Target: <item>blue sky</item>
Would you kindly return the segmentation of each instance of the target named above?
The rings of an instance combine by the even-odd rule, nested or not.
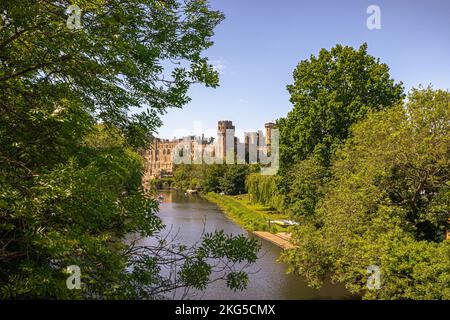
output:
[[[190,89],[191,102],[182,109],[171,109],[162,118],[164,124],[159,131],[159,136],[169,138],[186,134],[197,134],[201,131],[214,135],[218,119],[232,120],[236,127],[241,130],[262,129],[265,122],[285,116],[292,108],[285,85],[292,83],[292,73],[298,62],[318,53],[321,48],[329,49],[339,43],[356,47],[367,41],[370,53],[391,67],[391,76],[397,81],[403,81],[407,90],[420,84],[427,85],[431,83],[435,88],[450,89],[450,0],[391,0],[387,1],[343,0],[338,1],[266,0],[211,0],[212,8],[222,11],[227,18],[217,27],[213,40],[216,44],[205,53],[220,71],[220,87],[215,89],[196,85]],[[367,7],[374,4],[381,8],[381,30],[370,30],[366,27]]]

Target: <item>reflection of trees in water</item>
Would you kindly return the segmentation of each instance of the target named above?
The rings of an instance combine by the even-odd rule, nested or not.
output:
[[[203,203],[207,201],[195,194],[188,194],[180,190],[171,190],[169,191],[163,191],[159,192],[164,196],[164,198],[163,202],[182,203],[188,203],[186,202],[195,203]]]

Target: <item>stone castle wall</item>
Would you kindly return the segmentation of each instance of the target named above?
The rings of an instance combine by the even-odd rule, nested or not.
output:
[[[167,139],[155,138],[149,148],[142,153],[145,160],[145,167],[144,182],[157,178],[161,178],[172,175],[174,166],[173,159],[173,155],[178,144],[183,141],[190,141],[191,145],[191,157],[193,160],[195,148],[198,146],[198,142],[202,144],[202,150],[213,143],[214,139],[206,140],[202,137],[199,141],[195,136],[192,136],[181,139]],[[218,121],[218,144],[217,148],[218,156],[225,160],[226,147],[226,131],[229,130],[234,134],[235,126],[228,120]],[[269,149],[270,147],[270,143],[271,131],[276,125],[270,122],[265,124],[265,143]],[[244,144],[247,152],[249,143],[255,139],[250,139],[251,133],[246,133]],[[237,140],[235,137],[233,150],[234,149],[236,153],[237,144]],[[257,140],[260,133],[252,133]],[[258,150],[262,149],[258,144]]]

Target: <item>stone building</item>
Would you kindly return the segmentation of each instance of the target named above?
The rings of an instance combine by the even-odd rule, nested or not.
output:
[[[235,127],[232,123],[232,121],[227,120],[223,120],[218,122],[218,127],[217,136],[218,134],[217,143],[217,160],[223,163],[227,163],[226,155],[228,151],[231,156],[228,162],[234,162],[234,155],[236,151],[237,145],[237,140],[235,137]],[[232,145],[227,145],[227,141],[233,141]]]
[[[181,139],[172,139],[174,140],[155,138],[150,148],[145,151],[143,156],[145,160],[146,166],[146,174],[147,178],[160,178],[166,175],[170,175],[173,171],[173,159],[172,154],[174,149]]]
[[[265,152],[270,150],[271,140],[271,132],[276,124],[270,122],[265,124],[265,138],[263,142],[261,138],[262,131],[246,133],[244,143],[240,143],[235,136],[235,127],[231,121],[228,120],[218,121],[217,140],[215,144],[213,138],[205,139],[203,135],[199,138],[194,136],[189,136],[184,138],[172,139],[167,139],[155,138],[152,143],[150,148],[142,152],[146,165],[144,177],[144,182],[152,179],[168,177],[172,176],[174,164],[174,154],[178,151],[180,144],[189,145],[191,163],[202,163],[203,156],[206,151],[220,163],[242,163],[242,161],[249,163],[259,162],[258,152],[256,152],[256,159],[249,158],[250,147],[256,150]],[[238,161],[238,150],[245,154],[245,159],[240,159],[241,162]],[[200,161],[197,159],[201,154]]]
[[[270,148],[272,143],[271,139],[272,137],[272,130],[276,128],[276,124],[271,122],[267,122],[269,123],[265,123],[265,142],[269,152],[270,152]]]
[[[145,167],[144,182],[152,179],[168,177],[172,176],[174,164],[174,152],[177,152],[177,147],[181,144],[189,144],[189,148],[191,151],[190,159],[194,162],[194,158],[196,150],[198,151],[199,146],[201,145],[202,154],[206,146],[212,144],[214,140],[211,138],[206,140],[203,135],[200,139],[194,136],[190,136],[182,138],[168,139],[154,138],[154,139],[150,147],[142,152],[145,162]]]

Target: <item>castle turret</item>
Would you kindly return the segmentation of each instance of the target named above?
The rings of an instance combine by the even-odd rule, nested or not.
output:
[[[269,122],[267,123],[265,123],[265,144],[269,147],[271,144],[271,137],[272,129],[274,129],[276,125],[274,124],[276,123]]]
[[[233,126],[232,121],[226,120],[221,120],[223,121],[218,121],[218,158],[222,159],[225,162],[227,150],[231,150],[234,154],[234,139],[232,141],[232,145],[227,145],[227,129],[228,131],[229,129],[228,134],[234,138],[234,135],[235,126]]]

